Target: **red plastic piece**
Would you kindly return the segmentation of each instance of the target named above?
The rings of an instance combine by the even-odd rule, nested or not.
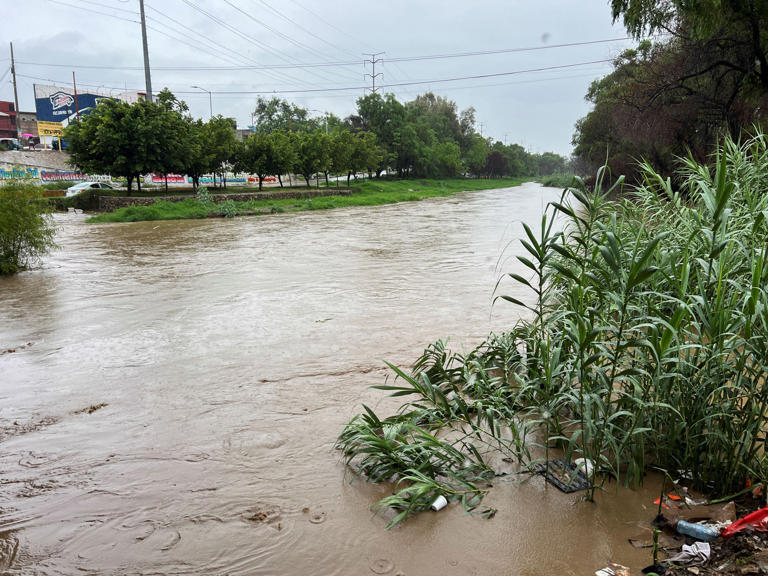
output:
[[[750,527],[755,530],[763,532],[768,532],[768,507],[765,507],[750,514],[738,520],[726,528],[721,534],[722,537],[726,539],[731,537],[735,534],[746,528]]]

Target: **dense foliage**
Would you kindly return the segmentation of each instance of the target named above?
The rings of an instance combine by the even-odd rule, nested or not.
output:
[[[39,197],[39,191],[35,185],[19,183],[0,186],[0,275],[11,275],[32,265],[54,246],[55,228],[49,214],[49,204]]]
[[[701,163],[723,133],[738,138],[743,130],[765,122],[768,99],[768,3],[763,0],[744,2],[725,2],[710,0],[700,2],[625,0],[611,0],[614,19],[622,18],[629,32],[639,40],[644,34],[665,34],[655,42],[643,40],[636,49],[627,50],[614,61],[614,72],[592,84],[586,98],[594,104],[592,112],[578,122],[573,142],[583,173],[591,173],[607,160],[615,174],[627,174],[635,183],[642,177],[636,162],[644,158],[665,175],[673,174],[675,156],[690,155]]]
[[[410,374],[395,368],[394,395],[416,397],[395,415],[381,419],[368,408],[349,423],[336,444],[352,469],[374,481],[395,481],[399,489],[378,506],[400,510],[393,523],[427,507],[437,494],[462,501],[469,510],[477,506],[503,457],[518,463],[523,473],[555,451],[569,461],[583,457],[595,463],[587,497],[611,478],[637,484],[650,467],[668,469],[700,491],[722,495],[743,488],[747,479],[768,481],[766,418],[768,407],[768,219],[768,141],[762,134],[742,145],[727,139],[712,168],[689,159],[678,171],[679,191],[647,164],[643,166],[643,184],[630,188],[631,198],[616,194],[622,179],[606,190],[602,171],[592,193],[577,179],[562,202],[552,204],[537,228],[525,226],[524,255],[518,258],[527,274],[508,274],[531,290],[531,300],[502,297],[529,310],[530,318],[464,357],[449,354],[439,342],[428,349]],[[554,225],[564,218],[562,233]]]
[[[190,118],[186,104],[177,100],[168,90],[163,90],[155,102],[142,101],[132,104],[111,99],[103,99],[93,112],[66,127],[65,137],[69,142],[69,151],[72,163],[85,173],[106,174],[127,178],[129,196],[134,179],[140,188],[140,175],[155,172],[165,174],[175,172],[188,173],[196,185],[201,174],[225,172],[235,144],[234,121],[217,115],[205,124]]]
[[[454,102],[429,93],[403,104],[392,95],[371,94],[357,100],[357,113],[344,120],[327,113],[321,118],[311,118],[308,110],[278,98],[258,99],[255,111],[253,132],[240,142],[236,141],[234,120],[217,116],[204,123],[189,116],[187,105],[164,89],[153,104],[145,101],[133,104],[107,99],[92,113],[71,124],[66,133],[73,164],[84,172],[109,174],[127,178],[129,195],[134,180],[141,185],[139,176],[148,172],[189,174],[196,188],[201,176],[212,173],[226,186],[225,172],[232,169],[258,175],[260,188],[265,177],[276,175],[283,186],[283,175],[299,174],[309,187],[312,179],[346,176],[348,185],[352,175],[362,172],[376,175],[396,173],[399,177],[448,178],[467,175],[493,178],[544,175],[564,170],[567,160],[553,153],[530,154],[517,144],[507,145],[484,138],[475,132],[474,109],[459,113]]]

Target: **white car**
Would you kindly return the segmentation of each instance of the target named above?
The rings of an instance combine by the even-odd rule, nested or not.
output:
[[[86,190],[94,189],[109,190],[115,190],[115,188],[107,183],[99,182],[82,182],[72,186],[67,189],[66,196],[68,197],[76,195]]]

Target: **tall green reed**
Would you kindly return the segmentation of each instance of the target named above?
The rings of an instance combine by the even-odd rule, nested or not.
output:
[[[370,410],[350,422],[337,443],[350,467],[370,479],[395,481],[400,489],[381,506],[401,504],[396,522],[419,510],[437,493],[452,495],[474,510],[494,473],[487,456],[498,451],[526,468],[541,452],[548,461],[551,448],[560,449],[568,461],[579,456],[593,461],[596,473],[589,475],[588,500],[610,478],[637,486],[650,466],[673,470],[696,488],[717,496],[742,487],[748,477],[768,481],[765,421],[768,404],[768,142],[761,132],[743,143],[726,139],[708,166],[681,158],[676,186],[643,164],[643,184],[627,191],[620,178],[613,187],[604,188],[605,171],[599,172],[594,191],[576,177],[561,201],[552,203],[535,231],[525,224],[524,255],[517,257],[522,269],[507,276],[531,290],[533,303],[506,296],[498,297],[528,310],[530,319],[519,321],[508,333],[490,337],[486,343],[466,356],[451,354],[441,342],[428,348],[409,374],[393,366],[397,385],[380,387],[395,395],[415,397],[396,414],[380,422]]]

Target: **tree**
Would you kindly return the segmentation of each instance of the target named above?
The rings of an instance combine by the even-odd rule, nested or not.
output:
[[[330,161],[330,153],[328,143],[328,137],[324,134],[317,131],[310,133],[304,132],[296,134],[296,142],[297,160],[296,169],[305,179],[308,188],[310,186],[310,179],[317,173],[326,169]]]
[[[68,149],[71,163],[83,172],[126,177],[128,186],[128,196],[131,194],[132,181],[144,172],[146,162],[144,147],[137,137],[139,124],[138,104],[132,105],[122,101],[106,99],[99,103],[94,111],[82,117],[80,121],[70,123],[65,129],[63,138],[69,141]]]
[[[461,174],[463,170],[463,165],[461,159],[461,151],[459,146],[456,142],[450,141],[444,141],[435,143],[430,151],[431,170],[427,172],[428,176],[436,178],[453,178]]]
[[[168,189],[167,174],[171,172],[183,172],[188,163],[187,156],[195,153],[191,150],[190,131],[191,118],[187,116],[188,108],[185,102],[178,100],[167,88],[158,93],[157,105],[149,109],[153,111],[150,129],[154,132],[154,136],[151,140],[155,149],[151,155],[157,165],[157,170],[164,175],[166,193]]]
[[[465,154],[465,164],[471,174],[478,175],[484,175],[489,151],[489,144],[480,134],[474,134],[470,144]]]
[[[386,154],[383,149],[378,146],[376,142],[376,136],[371,132],[361,132],[354,135],[354,145],[350,160],[349,171],[347,175],[347,186],[350,186],[350,177],[358,172],[364,171],[369,174],[373,174],[381,163]]]
[[[281,131],[285,133],[305,131],[311,131],[317,128],[317,122],[308,118],[308,110],[282,99],[275,97],[268,100],[259,96],[254,113],[254,119],[256,128],[259,132],[266,133]]]
[[[610,0],[614,22],[621,17],[629,33],[639,39],[645,35],[657,32],[668,32],[677,37],[702,42],[717,41],[722,57],[717,66],[736,70],[744,74],[746,78],[760,85],[763,92],[768,90],[768,0],[698,0],[694,2],[683,0],[665,0],[661,2],[651,2],[647,0]]]
[[[557,154],[550,152],[546,152],[535,156],[538,168],[537,169],[537,175],[541,176],[564,172],[567,162],[566,158]]]
[[[337,175],[343,173],[347,173],[347,185],[349,185],[349,178],[353,161],[353,156],[355,148],[355,137],[347,130],[336,130],[331,134],[330,147],[330,156],[332,169]],[[337,187],[338,185],[338,176],[337,178]]]
[[[665,31],[669,39],[653,43],[643,39],[635,50],[627,50],[615,60],[613,72],[592,84],[586,98],[594,104],[593,110],[577,123],[574,141],[576,159],[582,168],[590,172],[607,160],[614,174],[626,174],[630,179],[639,178],[637,162],[643,158],[665,176],[675,176],[675,156],[690,156],[696,161],[705,162],[712,147],[727,133],[737,140],[744,129],[765,122],[768,99],[768,32],[768,0],[702,0],[695,2],[676,0],[653,2],[646,0],[610,0],[614,20],[621,18],[630,34],[639,39],[646,34]]]
[[[360,130],[373,132],[376,136],[378,144],[385,153],[375,171],[377,177],[384,170],[391,166],[396,167],[400,173],[405,162],[399,160],[399,153],[403,140],[408,140],[409,133],[403,136],[402,132],[405,128],[406,120],[406,112],[404,107],[392,94],[388,94],[384,97],[378,93],[373,93],[357,99],[358,115],[350,121]]]
[[[0,187],[0,275],[10,275],[27,268],[35,263],[54,246],[55,227],[49,213],[50,209],[45,200],[39,197],[39,188],[30,184],[7,184]]]
[[[185,154],[183,158],[183,164],[182,171],[188,175],[192,180],[194,190],[198,189],[200,177],[211,171],[211,160],[208,155],[208,146],[206,145],[205,138],[206,131],[202,120],[198,120],[186,119]]]
[[[294,171],[297,161],[297,156],[294,142],[289,133],[278,131],[271,134],[273,150],[273,163],[272,170],[277,176],[281,187],[283,187],[282,174],[289,174]]]
[[[507,173],[508,167],[508,160],[500,151],[494,150],[487,155],[486,161],[485,172],[491,178],[497,178],[502,176]]]
[[[259,190],[261,191],[264,178],[270,173],[273,165],[274,152],[272,139],[270,134],[259,132],[254,132],[246,138],[243,142],[239,142],[235,145],[232,157],[235,169],[239,171],[252,173],[257,175],[259,179]]]
[[[70,124],[65,130],[64,138],[69,139],[70,162],[84,172],[116,176],[126,178],[130,196],[134,178],[140,190],[140,175],[152,172],[166,173],[185,170],[188,163],[191,121],[185,115],[187,111],[187,105],[177,99],[165,88],[156,102],[141,101],[131,104],[111,99],[103,99],[93,112]]]
[[[237,140],[235,136],[235,120],[231,118],[227,118],[217,115],[209,120],[205,125],[204,132],[204,141],[209,159],[209,165],[214,174],[214,185],[217,171],[220,175],[220,181],[225,189],[226,187],[226,180],[225,175],[229,167],[229,161],[233,154]]]

